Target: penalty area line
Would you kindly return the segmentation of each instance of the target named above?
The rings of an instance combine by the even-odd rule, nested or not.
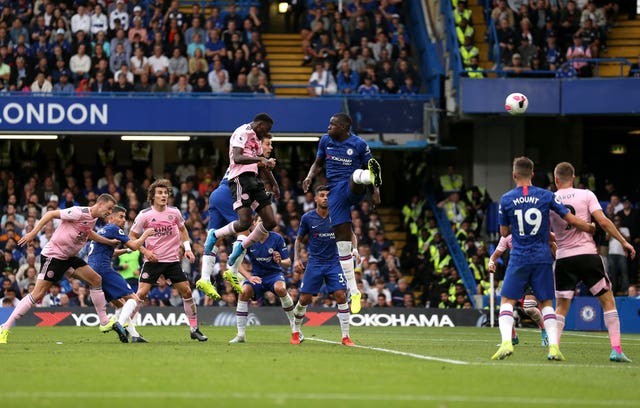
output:
[[[468,365],[469,363],[464,361],[442,358],[396,350],[388,349],[377,347],[359,345],[355,345],[351,347],[382,352],[392,354],[399,355],[425,360],[434,361],[457,365]],[[334,341],[318,338],[305,338],[305,341],[313,341],[331,344],[341,345],[341,342]]]

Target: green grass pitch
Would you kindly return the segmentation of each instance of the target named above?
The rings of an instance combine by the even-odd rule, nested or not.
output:
[[[190,339],[187,327],[141,327],[140,331],[151,344],[121,344],[114,333],[100,334],[96,328],[76,327],[17,327],[12,330],[8,344],[1,346],[0,406],[5,407],[267,407],[275,406],[330,407],[498,407],[502,406],[601,407],[640,407],[640,335],[623,335],[623,350],[634,362],[630,364],[608,362],[609,342],[606,333],[565,332],[561,346],[567,362],[548,362],[537,330],[523,329],[519,331],[520,341],[511,357],[504,361],[490,361],[499,340],[498,328],[352,328],[352,337],[359,347],[350,348],[339,345],[339,327],[310,327],[303,330],[307,340],[299,346],[289,345],[289,328],[282,326],[250,326],[247,332],[248,343],[230,345],[226,342],[235,335],[235,327],[202,327],[209,342],[199,343]]]

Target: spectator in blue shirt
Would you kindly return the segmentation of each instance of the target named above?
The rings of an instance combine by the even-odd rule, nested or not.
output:
[[[341,69],[337,76],[338,92],[341,93],[355,93],[358,89],[359,79],[359,75],[357,72],[352,70],[347,62],[343,62],[341,65]]]
[[[419,93],[419,89],[417,85],[415,85],[412,77],[410,76],[406,76],[404,80],[404,84],[400,86],[400,94],[409,95],[415,95]]]
[[[363,84],[358,87],[357,93],[361,95],[376,95],[380,94],[380,91],[377,85],[373,83],[373,79],[370,75],[365,75]]]

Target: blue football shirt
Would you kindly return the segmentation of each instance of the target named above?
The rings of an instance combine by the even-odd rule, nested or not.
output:
[[[313,210],[306,213],[302,216],[298,232],[298,236],[309,235],[308,251],[309,255],[309,262],[334,262],[338,257],[337,247],[334,233],[331,226],[330,217],[322,218],[317,211]]]
[[[111,262],[115,249],[113,246],[99,243],[92,241],[90,245],[88,260],[88,264],[96,271],[105,270],[102,268],[111,269]],[[114,224],[108,224],[97,231],[97,234],[108,239],[116,239],[125,244],[130,240],[129,236],[119,227]]]
[[[550,218],[549,210],[553,211],[563,218],[569,212],[553,192],[533,186],[517,187],[506,193],[501,197],[499,211],[499,221],[501,226],[510,226],[512,235],[512,248],[509,262],[518,265],[541,263],[551,264],[553,260],[549,245]]]
[[[328,134],[324,134],[320,140],[318,148],[317,157],[325,157],[326,177],[330,188],[338,182],[349,179],[355,170],[363,168],[372,157],[368,144],[361,138],[353,134],[343,142],[334,141]]]
[[[288,249],[284,240],[279,234],[273,232],[269,232],[269,235],[265,242],[257,242],[247,249],[247,254],[251,260],[252,268],[252,275],[263,277],[275,274],[282,274],[282,267],[273,261],[273,252],[279,252],[283,261],[284,260],[289,258]]]

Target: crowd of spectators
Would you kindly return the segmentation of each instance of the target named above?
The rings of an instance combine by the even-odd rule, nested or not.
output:
[[[407,31],[404,23],[402,4],[401,0],[364,1],[356,0],[345,5],[342,12],[338,11],[336,3],[322,0],[315,0],[299,14],[301,26],[302,50],[304,54],[303,65],[313,66],[314,70],[310,78],[308,91],[310,96],[317,96],[329,94],[359,94],[363,95],[392,94],[414,95],[420,93],[421,83],[417,68],[413,59]]]
[[[214,6],[205,11],[196,3],[189,14],[181,11],[177,0],[171,2],[135,0],[123,0],[90,2],[18,1],[8,0],[0,3],[0,90],[46,93],[53,92],[124,92],[227,93],[232,92],[255,93],[271,93],[269,65],[261,38],[262,22],[256,4],[241,10],[233,2],[226,11]]]
[[[490,15],[496,30],[499,55],[493,68],[506,71],[509,77],[543,76],[570,77],[589,77],[593,75],[592,64],[582,61],[570,61],[580,59],[605,57],[607,52],[607,35],[620,10],[617,2],[606,0],[569,0],[565,1],[535,0],[527,2],[515,2],[504,0],[492,0]],[[464,68],[470,77],[481,78],[485,76],[478,67],[478,60],[471,59],[478,56],[478,50],[473,44],[473,28],[469,29],[471,22],[464,18],[464,13],[469,11],[463,1],[457,1],[457,7],[454,11],[454,16]],[[537,74],[528,71],[556,71],[555,73]],[[564,62],[572,62],[563,67]]]
[[[1,281],[0,298],[19,299],[33,288],[40,266],[40,252],[51,237],[60,220],[55,220],[44,228],[35,240],[33,246],[19,247],[15,244],[23,234],[31,230],[45,212],[77,205],[92,205],[100,193],[111,193],[126,210],[127,232],[140,210],[147,207],[147,188],[156,177],[169,178],[175,187],[169,203],[182,210],[196,257],[194,264],[185,259],[182,266],[193,287],[200,276],[201,262],[208,218],[208,196],[217,186],[224,172],[223,151],[211,152],[191,142],[177,146],[179,162],[168,165],[164,174],[154,174],[151,163],[152,151],[147,143],[132,143],[130,158],[118,157],[108,138],[97,151],[95,165],[80,165],[76,156],[73,140],[67,137],[60,142],[55,154],[45,153],[39,144],[32,142],[0,142],[0,205],[3,211],[0,220],[0,248],[3,252],[0,262]],[[352,214],[360,255],[356,270],[363,294],[363,306],[391,306],[404,307],[416,304],[396,246],[386,236],[384,223],[369,202],[365,200]],[[283,235],[293,257],[293,247],[301,217],[304,213],[315,209],[313,193],[302,193],[301,181],[314,157],[314,146],[284,145],[277,147],[278,166],[275,173],[282,196],[273,202],[277,223],[274,231]],[[78,280],[66,278],[53,287],[40,306],[91,306],[86,287]],[[137,250],[114,259],[114,266],[135,289],[142,259]],[[219,274],[214,280],[223,299],[215,303],[194,288],[194,294],[198,304],[208,306],[235,306],[237,296]],[[160,306],[179,305],[182,298],[161,279],[149,295],[148,305]],[[290,293],[297,299],[301,276],[288,267],[284,272]],[[228,243],[223,243],[218,254],[216,270],[226,271]],[[314,306],[331,306],[335,301],[329,294],[322,292],[314,300]],[[279,304],[270,294],[255,302],[254,306]],[[79,256],[87,256],[88,244]],[[302,251],[303,260],[309,255]],[[246,261],[244,267],[251,268]],[[320,179],[317,184],[327,181]]]

